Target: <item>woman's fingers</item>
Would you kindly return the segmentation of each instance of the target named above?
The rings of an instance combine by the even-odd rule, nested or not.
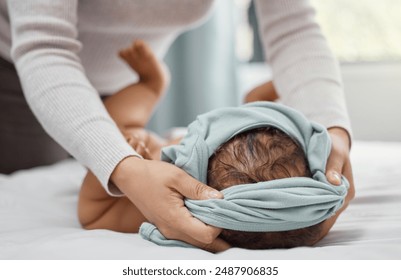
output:
[[[213,253],[217,253],[222,252],[231,248],[230,244],[220,238],[215,238],[212,243],[208,244],[206,244],[198,243],[198,242],[194,240],[191,244],[197,247],[202,249]]]
[[[202,183],[192,177],[183,171],[182,172],[179,179],[174,185],[173,188],[175,189],[186,198],[197,200],[212,199],[219,199],[223,198],[223,194],[217,190]]]
[[[199,200],[212,198],[216,199],[223,198],[223,194],[216,190],[196,180],[182,170],[176,170],[178,171],[175,175],[175,179],[170,187],[173,191],[167,201],[174,207],[170,208],[175,210],[171,212],[171,220],[175,221],[173,224],[175,228],[166,228],[164,233],[163,228],[159,228],[165,236],[171,239],[179,239],[195,245],[191,240],[195,240],[204,246],[213,243],[216,238],[220,233],[221,229],[208,225],[195,218],[184,205],[184,199],[186,198]]]
[[[344,129],[340,128],[332,128],[328,130],[332,140],[332,149],[327,163],[326,170],[326,176],[329,182],[335,185],[341,184],[341,176],[346,177],[350,184],[346,198],[344,203],[343,210],[348,206],[349,201],[353,199],[355,195],[355,190],[351,164],[349,155],[350,149],[350,142],[348,133]]]
[[[176,178],[170,187],[176,191],[171,196],[176,199],[177,207],[178,211],[176,216],[180,219],[177,219],[175,225],[175,230],[170,236],[168,232],[167,234],[169,238],[173,237],[173,239],[178,238],[195,245],[191,240],[196,240],[203,246],[207,246],[213,243],[216,238],[220,233],[221,229],[205,224],[193,216],[185,206],[182,200],[186,198],[197,200],[212,199],[223,199],[223,194],[215,189],[208,186],[200,182],[181,170],[176,174]]]
[[[205,224],[194,217],[184,205],[184,197],[195,199],[222,198],[221,193],[199,182],[177,167],[171,164],[165,162],[149,160],[142,160],[134,157],[130,157],[123,160],[117,167],[112,176],[112,180],[121,190],[132,201],[145,217],[150,222],[154,224],[166,238],[181,240],[191,244],[205,248],[221,248],[222,242],[213,243],[222,230]]]
[[[341,176],[344,175],[344,168],[348,162],[350,167],[350,160],[349,156],[350,148],[350,142],[348,133],[342,128],[335,127],[328,130],[332,141],[332,147],[331,151],[326,167],[326,176],[329,182],[335,185],[341,185]],[[346,178],[350,180],[352,179],[352,172],[348,171],[348,176],[351,176],[351,178]]]
[[[228,243],[218,237],[222,230],[218,228],[205,224],[191,215],[191,213],[183,206],[181,213],[177,212],[177,217],[181,217],[178,222],[174,223],[174,227],[162,228],[164,227],[158,227],[160,231],[165,237],[169,239],[180,240],[197,247],[214,253],[224,251],[231,247]]]
[[[159,227],[159,229],[163,235],[170,239],[178,239],[197,246],[197,244],[201,244],[204,246],[213,243],[218,236],[221,232],[221,229],[206,224],[194,217],[192,215],[186,207],[183,206],[177,209],[176,210],[175,217],[172,217],[174,228],[170,224],[167,228]],[[192,241],[198,242],[196,244]]]
[[[341,178],[343,167],[345,163],[345,159],[343,155],[341,155],[335,147],[333,147],[329,157],[328,160],[326,168],[326,176],[329,182],[334,185],[340,185],[341,183]]]

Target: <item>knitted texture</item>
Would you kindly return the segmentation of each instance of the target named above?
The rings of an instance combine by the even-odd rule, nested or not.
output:
[[[162,58],[173,41],[181,32],[202,22],[210,12],[213,0],[149,0],[145,1],[105,0],[0,0],[0,56],[15,63],[24,92],[30,107],[46,131],[72,155],[84,165],[90,168],[106,189],[110,175],[118,163],[127,156],[137,155],[127,143],[106,111],[98,96],[110,94],[136,81],[135,75],[117,56],[118,50],[127,46],[136,38],[148,42],[158,57]],[[328,127],[343,127],[350,131],[338,66],[314,20],[314,11],[307,0],[257,0],[258,19],[265,52],[274,73],[276,87],[284,103],[303,112],[307,117]]]

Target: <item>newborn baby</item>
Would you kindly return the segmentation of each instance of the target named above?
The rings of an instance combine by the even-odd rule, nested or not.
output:
[[[311,177],[308,161],[302,148],[297,141],[276,127],[264,125],[260,127],[247,129],[235,135],[226,142],[220,145],[207,160],[207,184],[219,190],[225,189],[235,185],[255,183],[292,177]],[[126,137],[128,142],[147,160],[159,160],[163,148],[180,143],[181,138],[163,139],[143,129],[151,115],[153,109],[162,95],[167,85],[168,81],[164,67],[155,57],[148,46],[143,41],[136,41],[131,47],[121,51],[120,56],[139,74],[139,82],[129,86],[106,100],[105,105],[110,114]],[[108,195],[92,173],[88,172],[84,180],[80,194],[79,203],[79,218],[85,229],[108,229],[123,232],[137,233],[139,228],[146,220],[140,211],[125,197],[113,197]],[[264,232],[253,232],[224,229],[220,236],[232,246],[253,249],[282,248],[289,248],[299,246],[309,246],[314,244],[326,235],[344,207],[337,211],[335,215],[329,217],[323,221],[307,227],[282,231]]]
[[[227,142],[220,146],[209,160],[208,175],[207,179],[208,185],[220,190],[236,185],[260,182],[292,177],[311,177],[307,160],[301,147],[292,139],[286,134],[274,127],[266,127],[250,130],[242,133],[235,136]],[[274,232],[246,232],[230,230],[222,230],[221,237],[233,246],[251,249],[286,248],[301,246],[310,246],[314,244],[322,238],[322,223],[308,227],[294,230]]]

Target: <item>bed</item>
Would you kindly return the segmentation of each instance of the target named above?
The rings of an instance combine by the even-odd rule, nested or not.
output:
[[[71,159],[49,166],[20,171],[10,175],[0,175],[0,259],[160,259],[293,259],[401,259],[401,142],[354,142],[352,157],[356,187],[356,197],[348,209],[339,219],[327,237],[313,247],[302,247],[284,250],[260,250],[256,251],[234,248],[218,254],[213,254],[197,249],[175,248],[161,247],[142,239],[138,234],[126,234],[103,230],[83,230],[78,222],[76,209],[79,187],[86,170],[78,163]]]

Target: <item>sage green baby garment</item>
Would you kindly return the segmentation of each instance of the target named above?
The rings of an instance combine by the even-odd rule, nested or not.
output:
[[[320,223],[336,213],[343,203],[349,184],[345,177],[342,178],[342,184],[338,186],[331,185],[327,180],[325,174],[325,168],[331,148],[331,142],[327,130],[322,126],[308,120],[300,113],[286,106],[269,102],[256,102],[237,107],[220,108],[201,115],[189,125],[188,132],[179,145],[170,146],[162,149],[162,160],[172,163],[207,185],[207,178],[208,160],[218,147],[236,135],[245,131],[262,127],[275,127],[288,135],[300,145],[305,153],[313,178],[301,177],[295,177],[233,186],[223,190],[224,199],[195,200],[186,199],[185,204],[193,216],[207,224],[221,228],[241,231],[256,232],[268,232],[285,231],[303,228]],[[185,242],[174,240],[167,240],[158,230],[155,226],[149,223],[144,223],[139,230],[142,237],[159,245],[172,246],[193,247]]]

